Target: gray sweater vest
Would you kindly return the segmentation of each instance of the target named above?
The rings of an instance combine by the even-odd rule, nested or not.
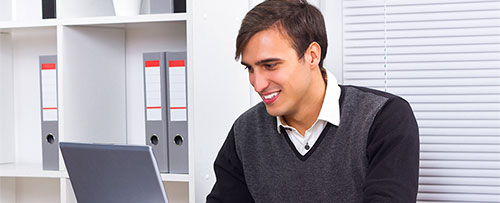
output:
[[[235,145],[237,154],[243,166],[245,177],[249,191],[256,202],[361,202],[367,165],[366,148],[369,130],[378,112],[385,103],[387,98],[347,86],[345,90],[341,113],[341,117],[339,127],[329,124],[311,150],[302,159],[298,157],[288,142],[285,134],[279,134],[276,128],[276,118],[269,115],[263,103],[258,104],[243,114],[234,124]]]

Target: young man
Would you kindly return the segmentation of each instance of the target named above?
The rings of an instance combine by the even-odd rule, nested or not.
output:
[[[326,55],[327,41],[324,20],[319,10],[302,0],[268,0],[248,12],[242,23],[237,39],[236,59],[241,56],[241,63],[248,69],[250,82],[263,101],[242,114],[235,122],[214,164],[217,181],[207,198],[207,202],[398,202],[415,202],[418,184],[419,151],[418,128],[413,113],[408,103],[401,98],[387,93],[360,87],[338,85],[334,76],[322,66]]]

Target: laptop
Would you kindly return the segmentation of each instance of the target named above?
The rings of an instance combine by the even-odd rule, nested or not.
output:
[[[97,144],[90,144],[61,142],[60,147],[77,201],[81,203],[168,203],[166,195],[157,164],[150,146],[119,145]]]

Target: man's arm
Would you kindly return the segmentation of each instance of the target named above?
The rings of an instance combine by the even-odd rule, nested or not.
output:
[[[243,168],[240,160],[236,153],[234,138],[234,132],[232,128],[228,136],[219,152],[214,164],[214,168],[216,176],[216,182],[211,192],[207,197],[207,203],[222,202],[227,203],[236,202],[241,203],[250,202],[254,202],[254,201],[248,189],[244,176]]]
[[[419,161],[419,136],[417,123],[411,108],[409,104],[404,100],[398,97],[394,97],[389,99],[385,105],[378,113],[370,130],[367,147],[368,166],[366,180],[364,187],[364,193],[363,202],[416,202],[416,197],[418,189]]]

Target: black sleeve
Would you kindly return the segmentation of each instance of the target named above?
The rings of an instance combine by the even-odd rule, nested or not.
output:
[[[228,136],[219,152],[214,164],[214,168],[216,176],[216,182],[211,192],[207,197],[207,203],[221,202],[228,203],[238,202],[239,203],[254,202],[246,184],[242,164],[236,153],[234,138],[234,132],[232,128]]]
[[[419,161],[419,136],[418,127],[414,115],[410,106],[405,100],[398,97],[394,97],[389,99],[382,109],[378,113],[370,130],[367,147],[368,168],[364,188],[363,202],[406,202],[404,203],[416,202],[418,187]]]

